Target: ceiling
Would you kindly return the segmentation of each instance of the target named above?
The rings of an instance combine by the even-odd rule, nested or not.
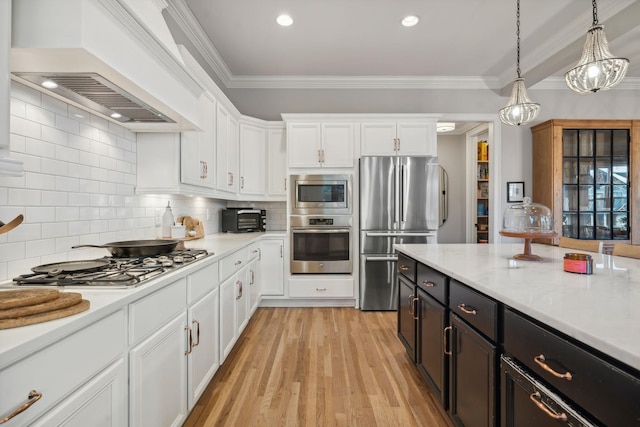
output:
[[[491,89],[507,95],[516,75],[516,0],[510,0],[232,0],[169,0],[168,12],[173,22],[189,39],[225,89],[257,89],[320,88],[342,89],[383,88],[452,88]],[[528,87],[541,82],[558,81],[579,59],[587,30],[592,22],[591,2],[587,0],[521,0],[521,71]],[[631,62],[625,82],[640,80],[640,0],[599,0],[598,19],[604,26],[611,50],[615,55],[628,58]],[[274,21],[281,12],[291,15],[294,21],[290,27],[281,27]],[[415,27],[406,28],[400,25],[401,18],[415,14],[421,20]]]

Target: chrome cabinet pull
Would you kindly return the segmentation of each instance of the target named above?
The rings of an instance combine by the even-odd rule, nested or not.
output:
[[[447,355],[451,356],[452,354],[451,350],[447,351],[448,345],[447,333],[448,331],[452,331],[452,326],[448,326],[444,328],[443,333],[443,351],[445,355]]]
[[[534,362],[540,366],[541,368],[550,373],[554,376],[558,378],[565,379],[568,381],[572,381],[572,374],[568,371],[563,374],[558,372],[553,369],[546,363],[545,364],[546,360],[545,355],[541,354],[533,358]]]
[[[423,281],[422,284],[426,287],[434,287],[436,286],[435,283],[428,281]]]
[[[328,289],[326,288],[316,288],[316,291],[319,292],[324,292]]]
[[[237,266],[242,264],[242,262],[243,261],[239,260],[235,262],[234,265]]]
[[[477,313],[477,312],[473,307],[469,306],[467,306],[463,303],[462,303],[458,305],[458,308],[463,312],[467,314],[476,315]]]
[[[281,243],[280,248],[280,257],[283,258],[283,246]]]
[[[242,282],[239,280],[235,282],[238,287],[238,292],[236,298],[236,300],[240,299],[242,296]]]
[[[255,274],[253,270],[250,270],[251,274],[251,276],[250,285],[254,285],[255,283]]]
[[[415,297],[412,301],[412,306],[414,306],[413,311],[413,318],[414,320],[418,320],[419,318],[417,315],[417,306],[416,304],[419,300],[419,298]]]
[[[318,162],[321,163],[322,163],[322,158],[321,151],[323,150],[318,150]]]
[[[187,355],[191,353],[193,348],[193,342],[192,329],[187,326],[185,326],[183,330],[188,331],[187,337],[188,345],[188,350],[183,354]]]
[[[200,342],[200,325],[198,321],[193,319],[192,324],[195,324],[196,328],[196,336],[197,342],[194,343],[193,346],[194,347],[198,346]]]
[[[30,408],[33,404],[42,398],[42,393],[40,393],[35,390],[31,390],[28,395],[28,400],[15,410],[15,411],[4,418],[0,419],[0,424],[5,423],[21,413],[25,411]]]
[[[408,267],[404,265],[400,265],[399,268],[401,271],[405,271],[409,270],[409,267]]]
[[[288,179],[284,178],[284,189],[286,192],[287,188],[287,180]]]
[[[567,416],[564,412],[559,414],[555,413],[542,402],[540,393],[536,391],[530,395],[530,400],[541,410],[550,417],[557,420],[563,421],[567,422]]]
[[[244,187],[244,178],[245,177],[241,176],[240,184],[240,188],[243,189]]]

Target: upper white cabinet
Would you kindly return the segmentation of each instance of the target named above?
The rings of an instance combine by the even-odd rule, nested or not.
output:
[[[267,196],[281,196],[283,199],[286,198],[287,180],[286,133],[284,127],[280,128],[268,130],[268,164],[267,168],[268,180],[268,187]]]
[[[264,196],[266,191],[266,161],[267,139],[267,130],[263,127],[240,122],[240,179],[239,188],[240,194],[249,195]]]
[[[220,191],[233,193],[237,193],[239,188],[238,179],[238,167],[239,141],[238,122],[222,105],[218,104],[216,112],[216,165],[217,169],[216,176],[216,188]]]
[[[427,121],[423,120],[395,122],[385,121],[374,122],[361,124],[361,155],[437,155],[437,146],[436,121],[432,119]]]
[[[287,128],[287,135],[289,159],[289,167],[296,168],[339,167],[346,167],[350,168],[354,166],[355,125],[351,123],[288,123]]]
[[[203,131],[183,132],[181,135],[181,143],[180,147],[181,153],[181,182],[187,184],[196,185],[211,188],[215,188],[215,115],[216,103],[207,93],[200,95],[200,125]]]

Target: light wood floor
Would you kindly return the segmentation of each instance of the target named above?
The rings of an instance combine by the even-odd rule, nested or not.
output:
[[[184,425],[188,427],[204,426],[412,426],[447,427],[451,426],[406,353],[396,334],[396,312],[365,312],[352,308],[259,308],[230,355],[216,374]]]

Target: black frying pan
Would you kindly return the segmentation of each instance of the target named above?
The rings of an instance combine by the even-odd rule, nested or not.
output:
[[[52,276],[64,273],[70,273],[82,271],[89,271],[98,269],[110,263],[109,259],[96,259],[94,260],[83,260],[63,262],[54,263],[37,266],[31,269],[34,273],[43,274],[47,274]]]
[[[125,241],[108,243],[103,245],[76,245],[71,248],[90,247],[103,248],[108,249],[112,256],[117,257],[129,257],[152,256],[168,253],[173,251],[180,242],[177,240],[136,240],[132,241]]]

